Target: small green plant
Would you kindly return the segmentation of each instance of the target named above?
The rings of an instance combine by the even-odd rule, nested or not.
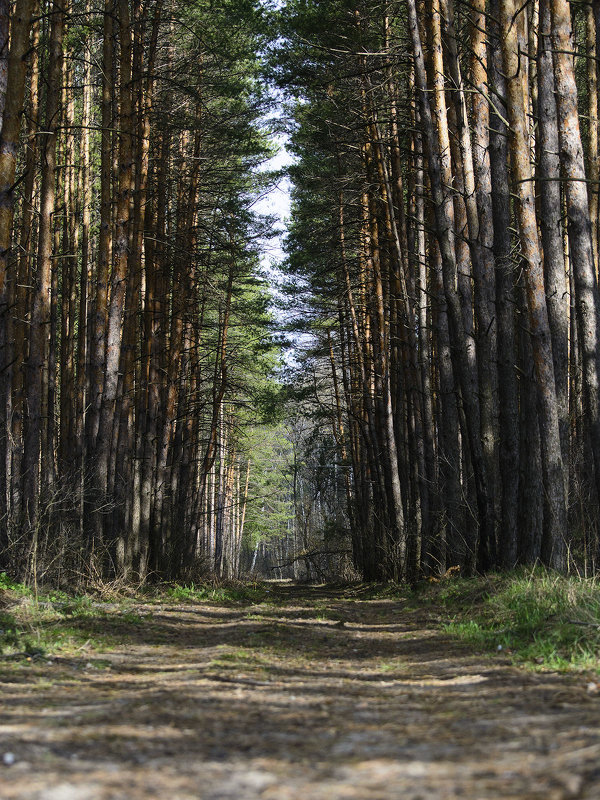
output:
[[[129,624],[140,625],[144,623],[145,619],[139,613],[132,611],[123,611],[119,616],[120,620]]]
[[[406,667],[406,662],[400,658],[392,658],[391,660],[381,661],[378,665],[378,671],[383,673],[394,672],[399,672]]]
[[[27,596],[32,594],[31,590],[23,584],[14,581],[9,577],[5,571],[0,574],[0,590],[8,591],[14,595],[21,596]]]
[[[97,650],[118,636],[110,617],[120,625],[139,625],[143,620],[140,615],[127,609],[124,600],[114,608],[106,608],[92,596],[83,594],[71,594],[63,590],[54,589],[35,593],[25,586],[16,582],[4,573],[0,577],[0,651],[4,655],[27,658],[56,654],[75,655],[83,649]]]

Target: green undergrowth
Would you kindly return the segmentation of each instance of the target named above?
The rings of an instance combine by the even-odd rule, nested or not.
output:
[[[185,585],[176,584],[166,587],[167,597],[178,602],[209,602],[228,605],[237,605],[258,604],[275,600],[271,589],[265,584],[258,582],[247,583],[237,582],[232,582],[222,585],[200,584],[193,583]]]
[[[94,651],[100,652],[130,637],[138,629],[141,635],[150,627],[155,610],[165,603],[212,603],[222,605],[253,605],[278,602],[276,594],[268,585],[260,583],[229,582],[181,585],[173,584],[152,584],[135,589],[125,586],[105,586],[91,589],[86,593],[72,592],[54,589],[34,589],[12,580],[4,573],[0,573],[0,657],[4,660],[42,658],[56,655],[73,657]]]
[[[6,661],[22,658],[28,660],[58,655],[70,658],[83,658],[91,652],[100,652],[120,642],[123,636],[147,623],[152,614],[144,609],[141,614],[136,607],[140,602],[140,598],[128,591],[120,596],[113,592],[108,598],[96,590],[89,593],[79,593],[53,589],[37,590],[13,581],[4,573],[0,573],[0,658]]]
[[[535,668],[564,671],[575,670],[591,670],[600,673],[600,580],[562,576],[539,569],[531,571],[519,570],[509,575],[495,575],[470,579],[452,578],[417,589],[410,600],[417,605],[437,606],[445,631],[477,648],[509,655],[513,660]]]
[[[386,617],[389,600],[394,607],[399,603],[407,614],[426,615],[427,619],[442,627],[445,632],[479,650],[508,655],[513,661],[538,669],[593,671],[600,674],[600,580],[561,576],[537,569],[532,571],[518,570],[513,573],[466,579],[451,575],[436,581],[425,582],[413,589],[397,584],[355,584],[344,587],[316,587],[315,594],[295,591],[293,585],[282,588],[272,583],[230,581],[182,585],[158,584],[139,588],[123,587],[110,593],[94,591],[82,594],[51,590],[37,592],[0,574],[0,655],[1,659],[42,657],[56,654],[73,657],[94,651],[99,652],[125,641],[160,637],[159,622],[162,606],[177,603],[196,603],[243,607],[253,606],[251,619],[262,620],[261,610],[282,604],[299,603],[310,606],[312,614],[326,621],[343,619],[345,612],[338,604],[383,601],[379,613]],[[276,639],[276,632],[269,629],[259,635]]]
[[[93,644],[95,649],[99,649],[105,643],[100,635],[90,637],[90,626],[81,624],[83,619],[93,620],[106,615],[93,606],[93,598],[85,595],[72,595],[63,591],[50,591],[38,593],[22,584],[14,583],[3,572],[0,576],[0,655],[5,658],[17,657],[30,658],[56,654],[73,655]]]

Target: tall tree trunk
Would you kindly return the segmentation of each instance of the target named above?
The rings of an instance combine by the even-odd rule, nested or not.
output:
[[[60,123],[60,95],[63,71],[63,54],[62,47],[65,22],[66,0],[57,0],[51,22],[49,49],[48,84],[45,117],[45,132],[43,136],[41,152],[43,160],[40,199],[40,205],[37,272],[34,283],[26,390],[27,407],[28,411],[26,434],[24,442],[25,508],[29,523],[35,527],[38,520],[40,481],[40,455],[46,465],[52,454],[41,451],[44,397],[48,397],[48,339],[51,314],[51,288],[53,268],[53,216],[55,208],[55,188],[57,133]]]
[[[469,358],[460,305],[456,289],[456,266],[451,194],[444,189],[441,170],[440,148],[436,140],[428,92],[427,79],[418,24],[415,0],[408,0],[408,16],[415,66],[415,84],[419,93],[425,152],[428,162],[430,182],[435,216],[436,232],[441,254],[443,279],[453,350],[453,365],[460,384],[462,400],[465,413],[470,454],[473,467],[477,498],[480,545],[478,568],[485,570],[493,563],[493,553],[491,549],[494,535],[493,506],[489,493],[486,465],[480,437],[480,419],[476,371]]]
[[[485,24],[485,16],[480,12],[479,17],[472,29],[474,33],[472,63],[476,64],[473,77],[474,93],[474,138],[477,143],[477,174],[469,124],[467,105],[458,53],[452,0],[441,0],[450,77],[452,82],[463,178],[466,225],[465,233],[468,242],[474,282],[474,309],[476,321],[477,362],[481,434],[491,501],[494,505],[494,478],[496,470],[496,424],[495,383],[493,366],[496,354],[495,333],[495,285],[492,252],[491,203],[491,185],[487,157],[489,123],[486,104],[480,93],[485,87],[485,49],[481,24]],[[481,541],[483,561],[495,564],[495,532],[487,543]]]
[[[0,525],[0,567],[6,563],[6,548],[8,544],[8,530],[6,522],[7,506],[7,456],[8,438],[7,433],[10,378],[7,347],[9,258],[11,251],[11,243],[14,212],[14,188],[16,170],[18,146],[24,100],[27,66],[25,58],[29,46],[31,19],[34,6],[34,0],[17,0],[11,23],[11,35],[3,118],[0,136],[0,410],[0,517],[3,521]]]
[[[85,447],[85,421],[89,411],[87,407],[90,400],[89,372],[87,366],[90,360],[92,345],[90,333],[93,304],[88,296],[92,287],[93,263],[91,256],[90,240],[92,213],[91,137],[90,132],[92,121],[92,87],[91,55],[88,51],[83,76],[84,85],[83,90],[82,126],[80,148],[81,170],[81,266],[79,288],[78,336],[77,343],[76,439],[76,448],[82,491],[85,487],[86,472]],[[86,0],[86,13],[91,13],[91,0]]]
[[[487,29],[486,0],[475,0],[471,13],[471,33],[470,84],[475,88],[471,95],[471,118],[473,122],[473,167],[478,226],[477,232],[480,248],[480,257],[475,274],[475,297],[477,320],[477,333],[479,378],[482,398],[482,437],[491,483],[490,489],[495,507],[496,529],[500,530],[498,512],[500,504],[499,474],[499,415],[497,361],[498,357],[494,241],[492,176],[490,158],[490,107],[486,96],[488,81],[487,40],[489,33]]]
[[[114,259],[110,302],[108,311],[104,385],[98,431],[95,469],[100,499],[104,499],[111,480],[109,473],[119,385],[119,367],[127,274],[130,216],[130,202],[133,186],[132,153],[132,88],[131,81],[132,59],[132,35],[128,0],[118,0],[120,54],[118,159],[119,175],[114,244]]]
[[[558,569],[564,568],[565,560],[564,535],[567,523],[565,489],[559,430],[559,414],[555,383],[550,330],[546,302],[541,252],[538,237],[532,168],[530,160],[530,146],[526,100],[528,95],[526,80],[521,64],[524,47],[519,38],[520,15],[515,0],[500,0],[500,20],[504,70],[507,80],[507,105],[511,131],[510,150],[516,207],[527,292],[527,298],[535,371],[539,395],[540,427],[542,442],[542,462],[545,489],[549,512],[545,534],[545,562]]]
[[[34,203],[36,191],[36,166],[38,149],[40,100],[39,92],[40,72],[39,46],[40,42],[40,20],[35,20],[32,25],[31,48],[31,76],[29,84],[29,98],[25,164],[25,173],[17,270],[17,283],[15,297],[15,309],[13,330],[14,346],[13,352],[14,364],[12,376],[12,425],[11,506],[13,514],[20,516],[23,490],[22,475],[23,443],[23,424],[25,409],[25,373],[28,354],[28,345],[30,304],[29,300],[31,280],[32,254],[34,247],[34,224],[35,212]]]
[[[592,242],[590,216],[583,152],[579,123],[577,90],[572,54],[573,48],[570,7],[567,0],[551,0],[553,53],[562,167],[564,171],[571,267],[574,273],[579,340],[582,353],[582,365],[584,381],[584,395],[595,470],[596,488],[600,497],[600,354],[598,338],[600,327],[600,311]]]
[[[589,174],[590,184],[588,188],[590,214],[592,229],[592,238],[594,253],[594,261],[597,271],[599,262],[598,241],[599,188],[600,173],[599,150],[599,124],[597,54],[599,43],[597,37],[595,17],[593,6],[589,5],[586,10],[586,52],[587,86],[589,114],[588,152]]]
[[[114,54],[113,29],[113,22],[116,0],[104,0],[102,75],[101,134],[101,152],[100,227],[98,249],[98,259],[93,314],[92,336],[90,358],[90,385],[89,412],[86,419],[86,436],[88,453],[95,459],[97,438],[105,379],[106,337],[108,317],[108,292],[112,255],[112,212],[113,158],[112,144],[113,112],[113,87],[112,83]],[[101,502],[99,498],[95,502]]]
[[[497,20],[499,15],[498,0],[492,0],[490,11],[489,69],[496,105],[490,116],[490,146],[491,190],[494,236],[493,243],[496,279],[496,293],[499,412],[499,464],[502,489],[499,534],[500,565],[509,569],[516,565],[518,554],[519,440],[519,407],[516,362],[516,351],[514,277],[516,268],[511,255],[511,232],[509,159],[508,154],[508,130],[504,120],[506,113],[506,82],[502,66],[502,58]]]
[[[560,172],[559,138],[555,88],[550,37],[551,27],[549,0],[541,0],[538,58],[538,147],[540,210],[540,225],[543,248],[545,281],[549,321],[552,340],[552,350],[558,408],[564,475],[568,487],[569,410],[568,405],[568,300],[563,241]]]

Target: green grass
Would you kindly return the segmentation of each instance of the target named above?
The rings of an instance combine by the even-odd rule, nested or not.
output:
[[[211,602],[221,604],[244,605],[264,603],[269,601],[270,590],[265,585],[257,583],[216,586],[209,584],[192,584],[186,585],[174,585],[167,588],[167,595],[170,599],[187,602]]]
[[[561,576],[537,569],[532,571],[521,570],[509,575],[494,575],[483,578],[447,580],[416,593],[427,603],[440,607],[447,620],[442,624],[446,632],[481,649],[505,653],[517,661],[536,668],[565,671],[574,670],[592,670],[600,673],[600,581]]]
[[[133,596],[131,592],[110,595],[111,605],[105,609],[98,601],[106,598],[95,594],[75,594],[55,589],[35,591],[26,585],[14,581],[5,573],[0,573],[0,657],[20,657],[62,655],[70,656],[79,653],[83,649],[102,650],[118,641],[127,632],[148,623],[148,615],[142,615],[130,605],[137,602],[198,602],[225,605],[252,605],[277,601],[267,584],[256,583],[246,584],[235,582],[222,584],[161,585],[146,587]]]
[[[532,571],[518,570],[510,574],[464,579],[455,576],[422,584],[414,590],[398,584],[363,584],[348,588],[348,601],[401,599],[405,611],[427,612],[449,634],[479,650],[507,654],[516,662],[538,669],[600,671],[600,580],[561,576],[538,569]],[[253,619],[261,619],[261,605],[270,607],[285,601],[270,584],[232,582],[220,584],[158,585],[142,591],[137,597],[121,595],[106,609],[96,603],[96,597],[57,591],[35,593],[2,573],[0,577],[0,656],[28,655],[77,654],[83,649],[102,650],[149,622],[150,613],[140,615],[132,603],[181,602],[244,606],[257,605]],[[319,619],[326,621],[340,619],[339,610],[330,608],[322,599],[311,603],[311,612]],[[275,630],[255,634],[262,640],[273,642],[279,635]],[[382,604],[382,618],[388,613]]]
[[[110,639],[100,631],[93,633],[94,623],[107,619],[107,613],[94,605],[95,598],[89,595],[73,594],[60,590],[50,590],[37,593],[26,585],[14,582],[4,572],[0,576],[0,656],[48,656],[56,654],[71,655],[79,652],[89,644],[95,649],[102,649]],[[128,599],[123,599],[123,610],[117,620],[133,624],[141,622],[141,618],[125,609]],[[89,624],[85,625],[79,624],[84,618]]]
[[[261,668],[265,666],[265,658],[260,654],[250,649],[237,647],[237,649],[228,645],[221,645],[218,649],[220,650],[219,654],[210,662],[208,666],[213,668],[217,667],[226,669],[245,668]]]
[[[0,591],[10,592],[18,596],[27,596],[31,594],[31,590],[24,585],[14,581],[8,576],[6,572],[2,572],[0,575]]]

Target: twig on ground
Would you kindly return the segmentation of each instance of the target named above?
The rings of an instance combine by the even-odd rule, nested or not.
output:
[[[594,622],[581,621],[579,620],[567,619],[566,622],[570,624],[575,625],[589,627],[593,627],[600,630],[600,623]]]
[[[205,675],[204,677],[209,680],[220,682],[236,684],[241,684],[255,686],[270,686],[272,682],[266,681],[256,681],[251,679],[235,678],[229,678],[224,676],[212,675]]]

